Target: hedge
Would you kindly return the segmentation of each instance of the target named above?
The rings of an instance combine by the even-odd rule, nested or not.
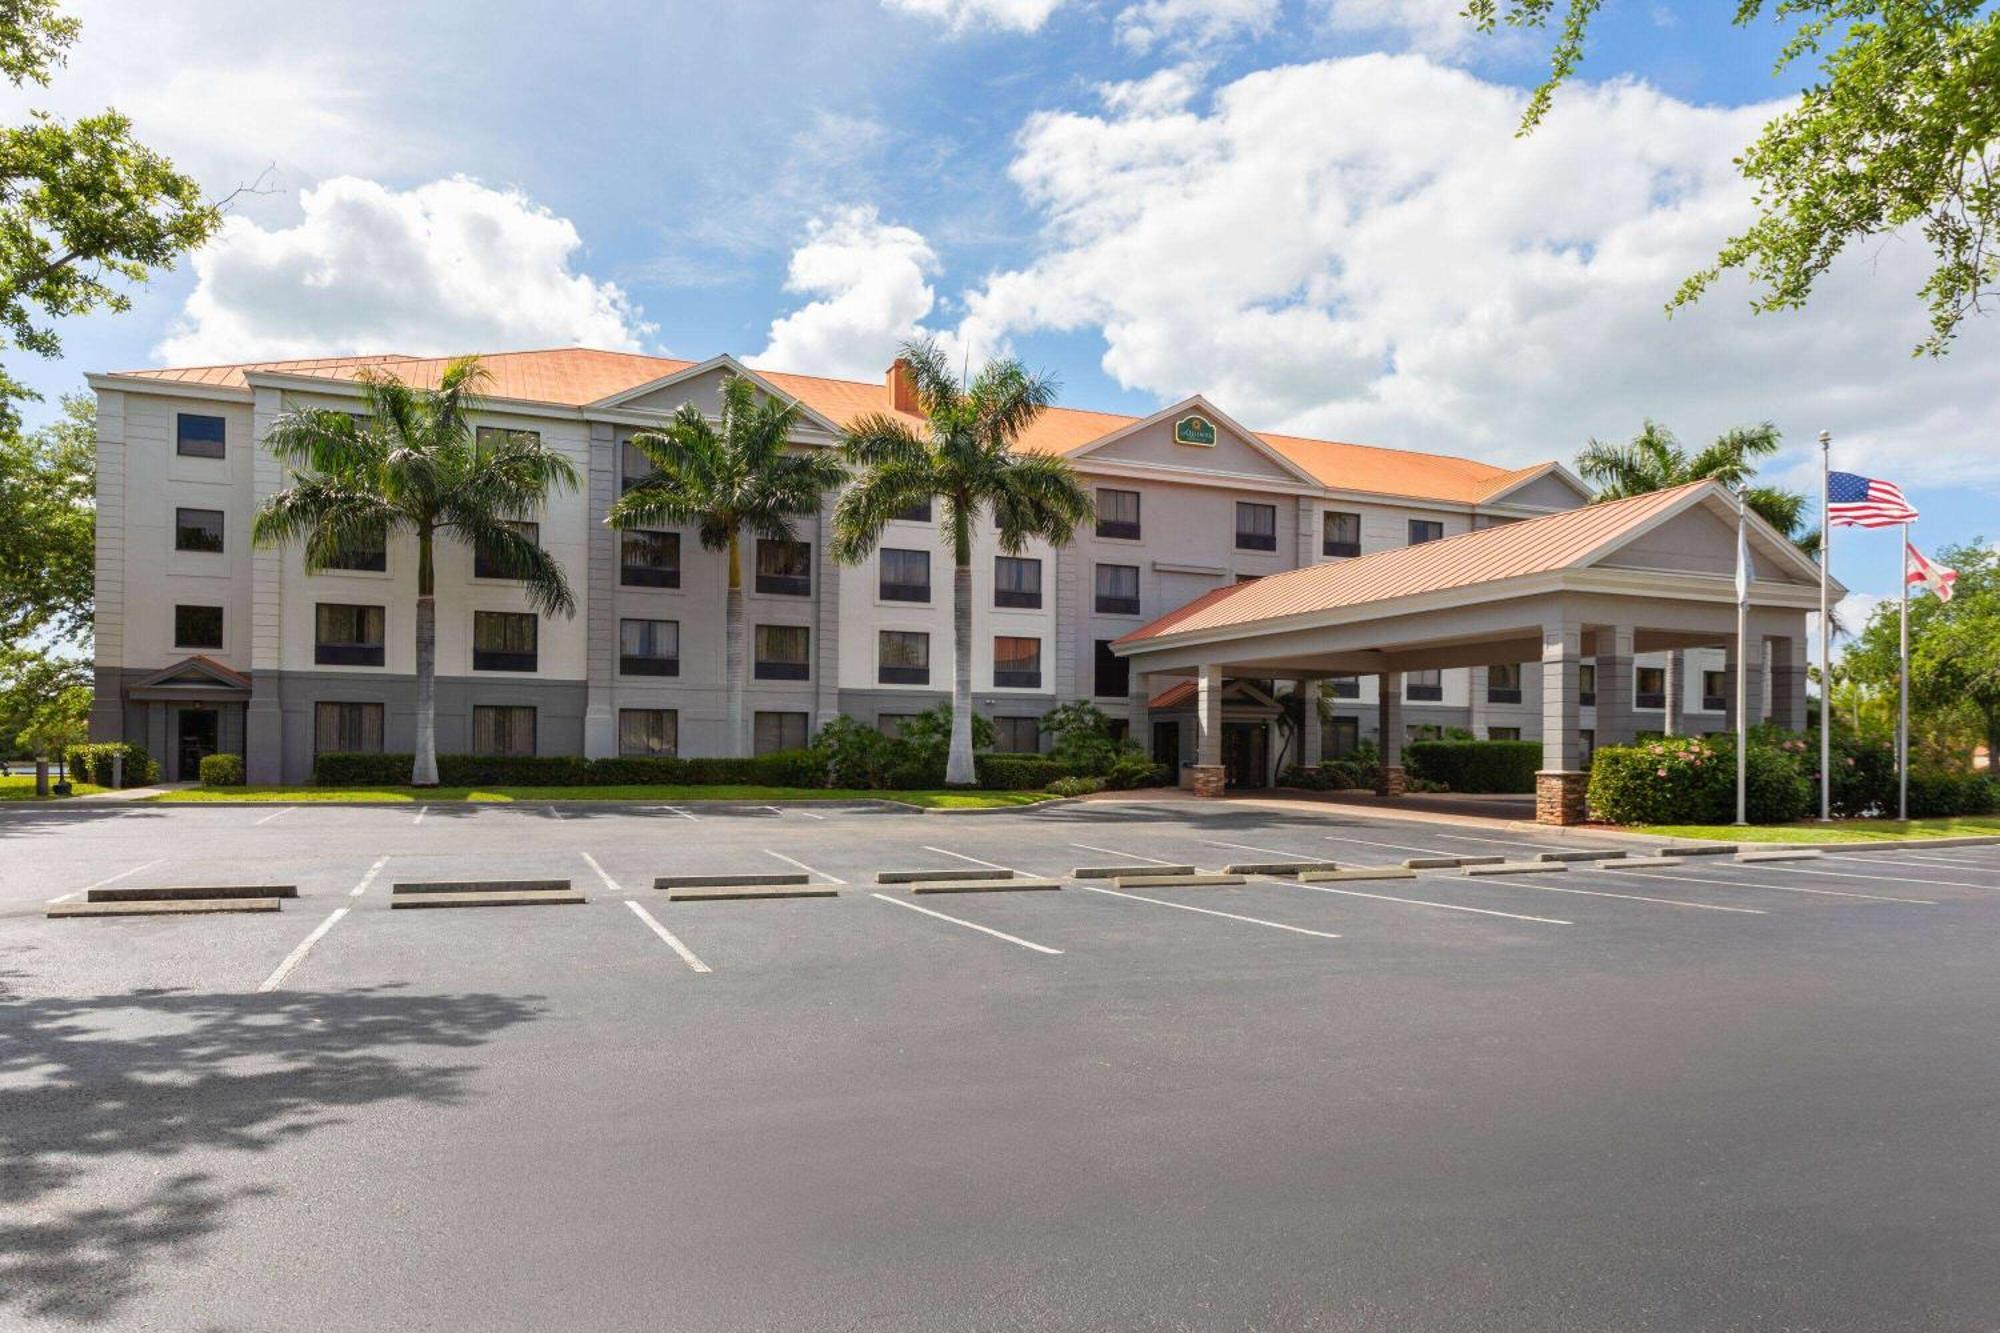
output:
[[[1542,766],[1543,747],[1540,741],[1420,741],[1407,744],[1402,752],[1410,777],[1441,784],[1453,792],[1531,794],[1536,790],[1535,772]]]
[[[198,770],[201,783],[206,787],[233,787],[245,785],[245,769],[242,757],[234,754],[218,753],[205,756],[199,761]]]
[[[794,750],[747,758],[624,758],[588,759],[572,756],[508,756],[442,755],[438,757],[439,782],[446,786],[744,785],[777,786],[822,786],[825,779],[806,750]],[[329,787],[408,785],[414,759],[410,754],[337,752],[320,754],[314,762],[314,784]]]
[[[1593,756],[1588,793],[1589,808],[1598,817],[1620,824],[1715,824],[1732,822],[1735,815],[1735,750],[1733,737],[1673,737],[1627,746],[1601,746]],[[1782,823],[1802,818],[1809,810],[1810,786],[1791,754],[1752,742],[1746,764],[1746,818],[1753,823]]]
[[[123,775],[125,787],[143,786],[157,779],[158,767],[143,746],[122,742],[104,742],[69,746],[64,755],[70,776],[104,787],[112,786],[115,756],[124,756]]]

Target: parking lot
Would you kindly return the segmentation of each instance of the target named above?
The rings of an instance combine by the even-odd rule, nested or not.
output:
[[[1091,803],[1017,813],[930,817],[866,807],[136,807],[0,817],[0,1325],[119,1328],[660,1328],[1991,1329],[2000,1306],[2000,982],[2000,846],[1864,851],[1754,864],[1712,855],[1660,870],[1583,862],[1490,878],[1447,867],[1396,879],[1143,888],[1069,876],[1076,867],[1302,862],[1378,866],[1427,857],[1531,857],[1601,844],[1487,827],[1251,807]],[[44,913],[111,885],[296,884],[277,912],[57,921]],[[393,911],[397,882],[569,879],[582,905]],[[834,897],[672,902],[657,876],[804,874]],[[974,869],[1062,880],[1056,891],[915,895],[880,872]]]

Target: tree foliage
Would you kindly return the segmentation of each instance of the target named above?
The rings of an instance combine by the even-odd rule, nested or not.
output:
[[[1670,311],[1698,300],[1725,270],[1742,269],[1759,289],[1753,310],[1801,308],[1834,258],[1854,242],[1914,228],[1933,251],[1934,267],[1919,293],[1927,306],[1932,332],[1915,350],[1934,355],[1944,353],[1963,319],[1993,299],[2000,269],[2000,12],[1987,0],[1738,0],[1733,22],[1742,27],[1762,17],[1792,26],[1774,73],[1810,57],[1819,67],[1794,106],[1770,121],[1736,163],[1754,187],[1757,216],[1745,231],[1726,240],[1713,264],[1688,277],[1669,301]],[[1531,94],[1520,128],[1529,133],[1549,111],[1556,88],[1575,74],[1585,55],[1589,28],[1603,0],[1469,0],[1465,13],[1480,28],[1547,29],[1560,12],[1547,79]]]
[[[1976,713],[1980,734],[1991,754],[2000,755],[2000,553],[1977,538],[1971,543],[1942,549],[1936,559],[1959,572],[1954,599],[1946,603],[1929,594],[1911,596],[1910,604],[1912,738],[1928,735],[1941,741],[1964,732],[1957,720],[1967,708]],[[1845,656],[1844,665],[1850,678],[1873,686],[1893,697],[1899,673],[1900,609],[1894,602],[1880,605]],[[1962,765],[1969,756],[1962,749],[1953,758]]]
[[[1781,435],[1771,422],[1729,430],[1696,454],[1689,455],[1670,430],[1648,419],[1633,440],[1619,445],[1592,439],[1577,457],[1578,473],[1597,488],[1596,503],[1624,499],[1707,479],[1741,491],[1749,508],[1810,555],[1818,552],[1821,534],[1804,528],[1809,505],[1804,495],[1772,487],[1747,485],[1756,474],[1756,461],[1777,453]]]
[[[91,666],[87,661],[50,652],[23,648],[0,648],[0,758],[16,755],[57,755],[84,738],[93,695]]]
[[[95,399],[86,394],[64,396],[60,419],[30,435],[0,428],[0,643],[19,642],[37,634],[47,640],[77,642],[90,633],[94,582],[94,525]]]

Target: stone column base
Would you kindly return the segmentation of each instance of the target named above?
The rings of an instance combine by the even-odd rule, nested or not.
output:
[[[1379,769],[1375,790],[1376,794],[1383,797],[1402,797],[1407,791],[1407,772],[1402,766],[1386,766]]]
[[[1580,771],[1544,770],[1536,773],[1536,822],[1559,825],[1570,825],[1584,822],[1587,817],[1587,796],[1588,773]]]
[[[1190,765],[1183,770],[1186,775],[1189,788],[1195,796],[1209,798],[1222,797],[1226,783],[1226,769],[1220,765]]]

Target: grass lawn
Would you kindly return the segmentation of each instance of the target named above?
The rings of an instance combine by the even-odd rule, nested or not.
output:
[[[1874,819],[1837,820],[1827,824],[1812,822],[1772,825],[1756,825],[1744,828],[1727,825],[1683,826],[1635,826],[1632,831],[1674,837],[1741,842],[1863,842],[1951,836],[1989,835],[2000,836],[2000,815],[1902,821]]]
[[[0,802],[25,801],[36,800],[34,775],[31,771],[25,774],[18,774],[11,776],[0,776]],[[96,793],[106,789],[87,783],[75,783],[74,794],[80,795]],[[52,772],[51,785],[56,780]],[[50,797],[45,799],[55,800],[63,798]]]
[[[1002,791],[886,791],[726,785],[447,787],[420,789],[404,786],[337,788],[310,786],[251,786],[231,788],[192,788],[148,798],[152,802],[177,804],[245,801],[290,804],[337,802],[405,804],[633,801],[659,804],[710,801],[755,802],[888,799],[928,808],[977,809],[1030,805],[1052,799],[1047,793]]]

